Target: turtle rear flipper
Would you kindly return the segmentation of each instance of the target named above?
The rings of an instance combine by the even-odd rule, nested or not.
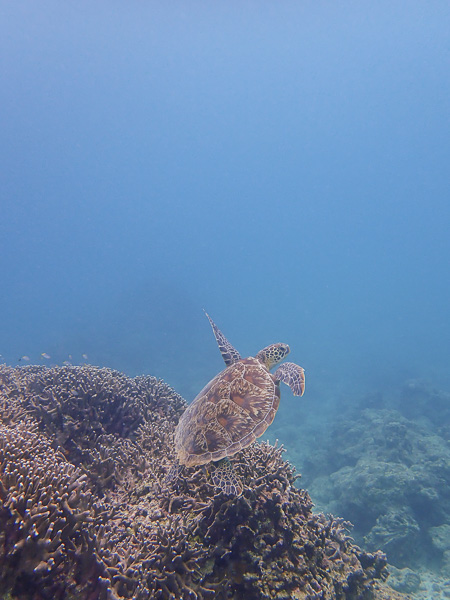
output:
[[[239,496],[242,494],[243,490],[242,482],[236,473],[234,468],[228,458],[225,458],[209,465],[210,475],[212,481],[216,488],[217,488],[225,494]]]
[[[301,396],[303,395],[305,387],[305,377],[303,368],[291,362],[287,362],[283,364],[275,371],[274,376],[277,381],[282,381],[290,387],[294,395]]]
[[[177,482],[181,473],[184,469],[184,466],[177,461],[175,461],[171,466],[165,477],[163,481],[165,487],[170,488],[174,486]]]
[[[222,333],[208,314],[204,309],[205,314],[210,322],[216,340],[224,361],[227,366],[234,364],[241,359],[239,352],[235,349]]]

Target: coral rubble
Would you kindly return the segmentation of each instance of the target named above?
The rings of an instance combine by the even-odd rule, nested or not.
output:
[[[384,554],[362,552],[348,535],[348,523],[330,516],[314,515],[308,493],[296,487],[294,468],[282,459],[282,449],[265,443],[255,444],[232,457],[245,489],[239,498],[215,494],[204,468],[186,469],[170,487],[166,478],[173,460],[173,431],[186,402],[165,383],[152,377],[129,378],[117,372],[90,366],[53,368],[37,367],[13,368],[2,366],[0,372],[0,597],[40,600],[70,598],[93,600],[237,599],[370,600],[387,597],[379,586],[386,575]]]

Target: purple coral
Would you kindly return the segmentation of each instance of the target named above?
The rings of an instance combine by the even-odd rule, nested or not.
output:
[[[295,470],[282,458],[282,449],[264,443],[252,445],[232,458],[245,488],[240,498],[217,495],[202,468],[185,469],[174,488],[168,489],[165,478],[173,460],[173,431],[186,404],[169,386],[152,377],[130,379],[114,371],[87,366],[58,368],[28,367],[15,369],[0,367],[0,515],[2,542],[0,549],[0,593],[27,599],[64,598],[70,595],[82,599],[220,599],[236,598],[255,599],[284,598],[365,600],[377,598],[376,581],[384,577],[385,558],[379,553],[367,554],[352,544],[345,522],[313,513],[308,493],[295,487]]]

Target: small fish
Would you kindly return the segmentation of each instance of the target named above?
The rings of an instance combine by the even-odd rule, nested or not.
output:
[[[20,358],[19,357],[19,361],[23,360],[28,362],[29,360],[30,362],[30,358],[28,356],[24,355]]]
[[[66,360],[67,361],[63,361],[63,365],[68,366],[72,364],[71,362]]]
[[[72,355],[69,354],[68,357],[71,362],[72,360]]]
[[[46,359],[50,359],[51,358],[50,355],[44,352],[40,354],[42,355],[41,356]]]
[[[82,358],[86,360],[88,359],[88,355],[86,354],[82,354]]]

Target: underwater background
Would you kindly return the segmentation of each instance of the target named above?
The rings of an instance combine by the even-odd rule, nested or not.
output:
[[[383,444],[386,426],[395,422],[400,428],[423,427],[421,447],[432,437],[442,450],[440,460],[449,463],[450,249],[450,5],[446,2],[227,2],[124,2],[75,3],[0,1],[1,128],[0,210],[0,361],[10,365],[84,363],[113,367],[132,376],[145,373],[161,377],[189,401],[224,366],[202,309],[206,309],[243,357],[279,340],[291,345],[291,359],[306,368],[306,393],[299,400],[283,385],[281,406],[268,435],[283,442],[320,508],[341,511],[352,506],[332,505],[333,493],[325,490],[319,479],[355,466],[362,456],[373,456],[375,418]],[[442,503],[409,507],[426,540],[429,528],[450,525],[442,515]],[[353,455],[330,467],[335,444],[351,444]],[[344,514],[360,528],[360,543],[372,540],[357,515]],[[442,554],[450,550],[435,545],[437,570],[444,568]],[[399,568],[413,564],[409,556],[403,564],[394,550]],[[448,488],[447,471],[435,476]],[[422,525],[420,517],[430,513],[436,516]],[[369,412],[383,409],[383,420]],[[398,426],[392,444],[399,441]]]

